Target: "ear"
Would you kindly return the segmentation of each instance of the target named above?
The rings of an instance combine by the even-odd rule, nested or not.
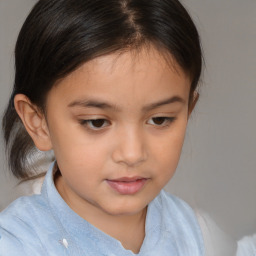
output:
[[[48,128],[46,120],[44,115],[39,109],[39,108],[32,104],[28,97],[23,94],[17,94],[14,99],[14,104],[16,111],[21,119],[27,131],[31,137],[34,142],[35,146],[40,150],[43,151],[47,151],[53,148],[52,147],[52,146]]]
[[[199,96],[200,96],[198,92],[195,91],[193,95],[193,98],[190,104],[189,105],[188,116],[189,118],[191,114],[195,107],[197,102],[198,102]]]

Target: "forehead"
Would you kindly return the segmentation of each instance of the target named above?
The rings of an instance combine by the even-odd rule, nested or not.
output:
[[[165,72],[172,73],[183,77],[187,75],[185,73],[173,57],[168,51],[155,49],[157,48],[152,45],[145,45],[144,47],[140,47],[137,49],[124,50],[110,54],[98,57],[86,63],[79,68],[68,76],[72,77],[80,72],[88,72],[87,76],[88,78],[93,77],[93,74],[101,72],[103,74],[110,77],[116,75],[117,73],[124,75],[129,72],[134,74],[133,77],[137,78],[135,75],[146,75],[152,74],[151,76],[155,75],[155,73],[161,74]]]
[[[136,102],[142,103],[146,101],[152,101],[156,98],[162,97],[165,93],[167,97],[175,94],[187,100],[190,88],[190,79],[171,56],[157,50],[153,47],[149,48],[142,48],[139,50],[132,50],[124,52],[110,54],[96,58],[84,64],[59,82],[53,89],[51,93],[59,96],[68,101],[90,96],[91,97],[103,98],[107,97],[113,102],[126,104]]]

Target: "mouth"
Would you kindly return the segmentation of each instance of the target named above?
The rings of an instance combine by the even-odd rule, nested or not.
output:
[[[109,186],[114,190],[120,194],[125,195],[132,195],[138,193],[143,188],[146,183],[148,179],[147,178],[139,177],[123,177],[118,179],[112,180],[106,180]]]

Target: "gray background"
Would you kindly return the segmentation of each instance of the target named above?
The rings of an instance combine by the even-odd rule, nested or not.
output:
[[[187,201],[193,206],[207,212],[224,231],[236,239],[256,232],[256,133],[256,0],[185,0],[183,2],[193,16],[201,35],[205,56],[205,69],[200,91],[201,97],[189,124],[186,140],[181,160],[176,175],[166,188]],[[1,115],[8,99],[13,80],[13,50],[17,34],[29,10],[36,1],[32,0],[0,0],[0,54],[1,58],[0,67],[0,103]],[[16,197],[23,193],[22,188],[14,186],[18,182],[8,174],[3,149],[3,141],[1,137],[0,168],[0,210]]]

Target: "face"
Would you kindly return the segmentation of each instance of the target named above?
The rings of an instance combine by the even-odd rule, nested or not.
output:
[[[141,212],[158,194],[174,174],[180,155],[188,119],[188,103],[190,84],[190,78],[173,62],[176,67],[171,67],[166,61],[154,48],[140,51],[136,56],[130,52],[119,54],[113,54],[97,58],[85,64],[55,85],[48,94],[46,107],[48,129],[51,142],[61,175],[56,181],[56,186],[65,201],[77,212],[101,212],[110,215],[131,215]]]

